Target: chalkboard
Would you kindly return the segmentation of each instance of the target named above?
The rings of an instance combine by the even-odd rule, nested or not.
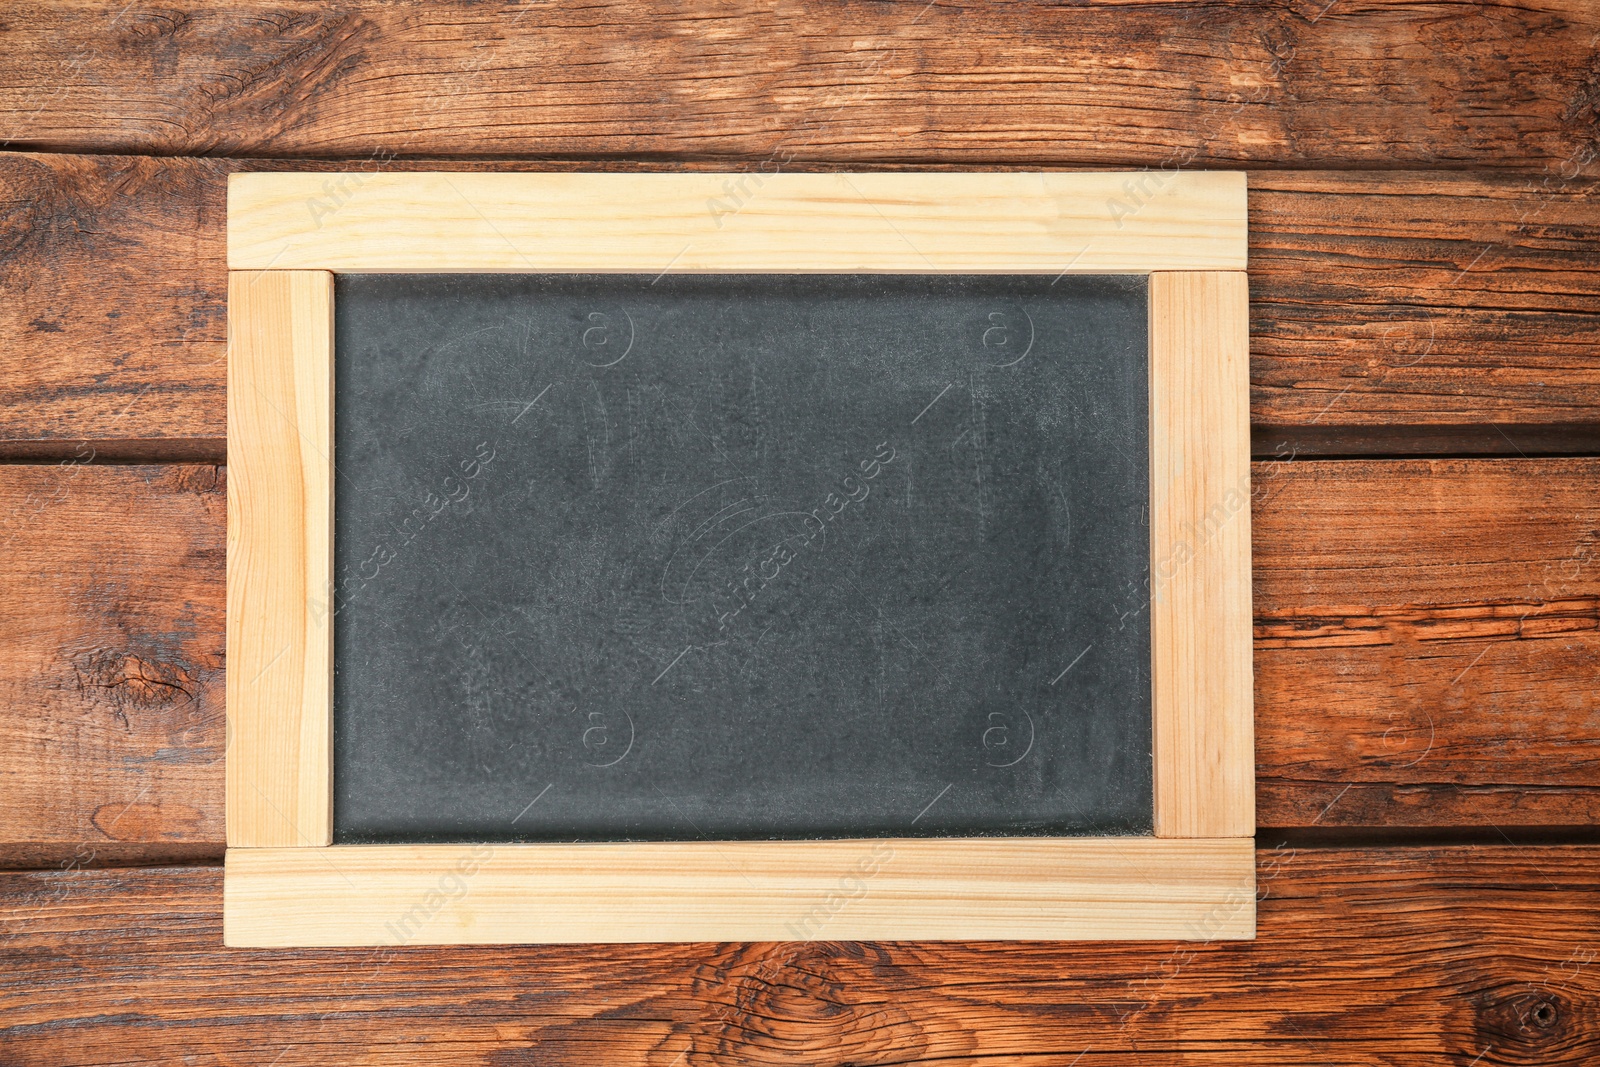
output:
[[[334,826],[335,842],[791,838],[893,835],[1150,834],[1152,823],[1148,498],[1147,280],[1142,276],[352,274],[337,276],[335,305]]]

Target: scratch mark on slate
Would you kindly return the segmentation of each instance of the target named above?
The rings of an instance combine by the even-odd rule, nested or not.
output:
[[[953,787],[953,782],[945,786],[935,798],[927,804],[912,821],[913,826]]]
[[[552,388],[554,383],[552,382],[543,389],[535,398],[522,408],[518,415],[511,420],[511,425],[514,425],[522,417]]]
[[[914,418],[911,423],[913,425],[930,410],[953,386],[953,382],[947,384],[943,390]]]
[[[1080,652],[1068,666],[1048,684],[1053,687],[1063,677],[1075,667],[1093,646],[1093,641]]]
[[[513,825],[526,815],[529,810],[553,787],[553,782],[547,784],[532,801],[530,801],[520,813],[511,821]]]
[[[657,683],[691,650],[693,646],[689,645],[681,652],[662,671],[651,684],[653,686]]]

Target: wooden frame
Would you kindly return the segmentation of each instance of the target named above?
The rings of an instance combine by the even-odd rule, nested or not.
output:
[[[1242,173],[942,174],[242,174],[229,184],[228,725],[224,939],[230,945],[292,946],[593,941],[863,939],[1253,938],[1255,919],[1245,181]],[[377,846],[331,845],[332,276],[336,271],[498,271],[1014,273],[1145,273],[1149,275],[1154,837]]]

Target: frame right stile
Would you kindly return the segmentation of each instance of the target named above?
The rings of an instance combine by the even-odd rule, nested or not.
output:
[[[1149,279],[1151,510],[1150,594],[1154,731],[1155,832],[1157,837],[1230,838],[1254,835],[1254,783],[1250,476],[1248,389],[1248,293],[1244,272],[1153,272]]]

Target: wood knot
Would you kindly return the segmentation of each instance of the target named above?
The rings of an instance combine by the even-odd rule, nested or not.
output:
[[[74,656],[73,665],[79,690],[92,697],[109,701],[115,710],[118,718],[126,724],[126,712],[129,708],[146,709],[186,704],[194,700],[199,683],[194,671],[183,665],[102,647]]]
[[[793,944],[748,946],[716,967],[703,968],[694,985],[707,1008],[697,1020],[677,1026],[659,1051],[683,1054],[684,1067],[700,1064],[807,1064],[813,1067],[898,1063],[923,1057],[930,1043],[920,1024],[906,1011],[907,998],[883,994],[897,986],[913,987],[879,947],[850,943],[801,942]],[[939,1045],[943,1054],[959,1055],[960,1035],[941,1035]],[[854,990],[874,990],[857,995]]]
[[[931,1055],[958,1061],[975,1053],[976,1038],[960,1016],[937,1012],[937,991],[896,963],[886,947],[874,944],[804,942],[785,944],[734,944],[694,949],[692,958],[672,951],[673,960],[697,959],[684,987],[676,982],[648,999],[621,1004],[597,1016],[536,1030],[525,1047],[501,1049],[489,1055],[493,1067],[540,1067],[549,1063],[596,1062],[595,1049],[611,1043],[651,1067],[755,1067],[803,1064],[807,1067],[864,1067],[922,1061]],[[913,946],[894,946],[893,957],[913,956]]]
[[[1582,1028],[1574,1025],[1575,1007],[1562,993],[1546,988],[1524,986],[1516,989],[1492,993],[1478,1005],[1475,1031],[1484,1064],[1566,1063],[1563,1052],[1578,1053],[1578,1045],[1583,1045]]]
[[[225,468],[214,464],[187,464],[174,468],[172,473],[173,481],[176,487],[181,490],[198,494],[226,494],[226,481]]]
[[[0,161],[0,202],[6,206],[0,213],[0,276],[12,290],[30,288],[25,264],[12,264],[26,253],[37,254],[51,228],[52,212],[65,207],[49,167],[35,160],[13,157]],[[13,265],[25,269],[12,270]]]
[[[131,802],[116,802],[100,805],[91,816],[92,824],[109,840],[142,843],[163,840],[177,840],[205,833],[207,829],[205,814],[190,806],[176,803],[157,803],[141,802],[136,799]]]

